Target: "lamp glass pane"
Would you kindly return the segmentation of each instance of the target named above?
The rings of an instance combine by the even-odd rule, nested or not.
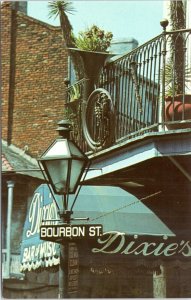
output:
[[[69,188],[70,193],[74,192],[76,188],[76,185],[81,178],[80,177],[81,174],[83,169],[84,169],[85,162],[81,160],[74,160],[73,158],[71,166],[71,171],[70,186],[70,190]]]
[[[84,156],[84,155],[73,142],[69,141],[69,143],[68,141],[70,150],[72,156],[76,156],[80,158],[83,158]]]
[[[54,185],[54,189],[59,193],[65,193],[67,192],[66,188],[66,184],[68,171],[68,160],[63,160],[55,160],[49,161],[49,160],[43,163],[45,164],[47,169],[53,185]]]
[[[56,139],[55,144],[54,143],[43,156],[45,158],[58,157],[63,156],[70,157],[70,152],[69,152],[67,140],[57,140]]]

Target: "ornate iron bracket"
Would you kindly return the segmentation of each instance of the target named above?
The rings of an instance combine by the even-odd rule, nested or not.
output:
[[[93,151],[97,151],[109,146],[114,142],[115,122],[115,116],[113,103],[110,95],[105,89],[99,88],[92,92],[88,99],[87,103],[83,103],[82,114],[82,123],[84,136],[88,144]]]

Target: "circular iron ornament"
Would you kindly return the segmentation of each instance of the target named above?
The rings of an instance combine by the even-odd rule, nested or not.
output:
[[[113,144],[114,140],[115,126],[115,119],[114,106],[110,95],[108,91],[102,88],[98,88],[91,93],[87,101],[84,105],[82,111],[82,117],[83,131],[85,139],[90,148],[94,151],[99,151]]]

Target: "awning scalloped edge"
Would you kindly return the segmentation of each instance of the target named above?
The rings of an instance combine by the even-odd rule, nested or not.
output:
[[[60,261],[60,258],[58,257],[50,257],[47,259],[41,259],[37,261],[30,261],[20,264],[20,272],[24,272],[36,270],[39,268],[44,268],[51,267],[59,265]]]

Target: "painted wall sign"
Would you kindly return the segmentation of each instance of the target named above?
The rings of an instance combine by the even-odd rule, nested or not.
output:
[[[101,224],[81,225],[64,224],[60,225],[42,225],[40,228],[40,238],[43,240],[53,241],[59,243],[65,240],[72,239],[74,240],[78,239],[82,239],[97,238],[101,236],[103,232],[103,227]]]
[[[97,241],[97,245],[91,249],[92,253],[118,254],[135,256],[136,257],[140,256],[149,257],[163,257],[167,258],[172,257],[178,257],[183,259],[186,258],[190,259],[191,255],[191,240],[182,239],[180,240],[175,237],[169,237],[165,236],[161,237],[149,236],[139,236],[135,235],[134,237],[128,236],[124,233],[112,231],[110,232],[105,232]]]
[[[102,226],[99,224],[88,224],[85,230],[81,224],[80,227],[75,225],[66,230],[67,227],[60,226],[56,220],[59,219],[57,207],[53,199],[48,186],[44,184],[37,188],[33,196],[26,219],[24,226],[21,247],[21,272],[28,270],[34,270],[40,267],[51,267],[59,264],[59,258],[60,248],[59,243],[55,243],[55,239],[49,238],[60,235],[62,240],[64,236],[83,236],[85,240],[90,238],[88,237],[97,237],[93,241],[89,243],[89,254],[94,255],[104,254],[115,255],[126,255],[126,257],[137,258],[139,257],[148,259],[150,258],[154,259],[158,257],[168,259],[173,258],[190,259],[191,253],[191,242],[187,237],[179,239],[177,237],[137,236],[130,236],[127,234],[120,232],[114,231],[102,233]],[[55,195],[56,200],[61,203],[62,199],[60,196]],[[47,228],[41,231],[41,237],[45,240],[40,240],[40,228]],[[73,260],[72,255],[78,255],[71,251],[71,265]],[[70,273],[72,279],[76,278],[71,275],[78,275]],[[73,270],[71,267],[71,272],[77,272]],[[53,228],[57,230],[53,232]]]
[[[59,219],[57,207],[53,199],[50,191],[47,185],[43,184],[38,187],[33,196],[29,209],[25,222],[23,232],[21,247],[21,271],[36,269],[40,267],[48,267],[56,265],[59,263],[59,245],[54,243],[51,241],[42,241],[40,238],[40,227],[45,220],[53,220],[55,221],[47,221],[46,224],[49,225],[57,225],[57,219]]]

